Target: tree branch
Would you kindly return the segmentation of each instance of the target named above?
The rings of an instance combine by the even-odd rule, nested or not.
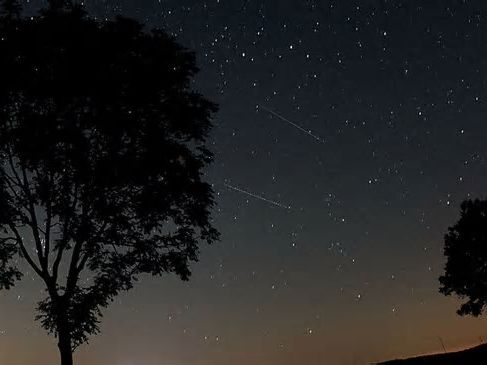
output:
[[[0,170],[2,174],[5,178],[5,182],[6,182],[13,195],[20,201],[22,200],[15,189],[15,187],[20,187],[13,179],[13,178],[9,176],[7,172],[2,168]]]
[[[78,184],[75,184],[74,191],[73,202],[70,207],[70,209],[66,211],[64,216],[63,233],[62,240],[60,244],[58,245],[56,258],[53,265],[52,272],[54,282],[57,282],[59,267],[62,260],[63,254],[70,240],[68,235],[70,222],[76,208],[78,201]]]
[[[17,243],[18,243],[21,251],[24,257],[29,264],[34,270],[41,278],[45,278],[44,274],[40,268],[38,267],[29,254],[25,247],[23,243],[23,240],[17,229],[13,223],[8,223],[9,227],[15,235]]]
[[[52,217],[52,205],[51,188],[52,180],[49,176],[49,186],[47,194],[48,195],[46,205],[46,219],[44,237],[44,256],[45,258],[46,272],[49,265],[50,244],[50,240]]]
[[[24,167],[21,165],[23,179],[18,175],[16,168],[10,149],[7,149],[8,160],[11,169],[17,181],[18,186],[22,188],[26,196],[28,203],[26,208],[29,213],[31,217],[31,221],[26,223],[31,227],[34,236],[34,240],[36,245],[37,250],[37,254],[42,269],[47,272],[47,268],[43,255],[43,251],[38,230],[37,219],[33,200],[28,183],[27,175]]]
[[[87,250],[81,258],[81,260],[79,265],[76,270],[77,270],[77,276],[84,269],[87,262],[90,256],[90,252]],[[109,224],[106,220],[94,236],[93,234],[93,239],[87,242],[86,247],[87,245],[89,250],[89,247],[90,243],[94,243],[100,236],[105,230],[106,226]]]
[[[28,179],[25,167],[21,166],[22,171],[23,183],[27,198],[29,207],[29,211],[31,218],[31,224],[30,224],[33,234],[38,256],[42,270],[47,273],[47,261],[43,253],[44,251],[42,245],[38,228],[38,223],[36,214],[35,209],[34,200],[31,193]]]
[[[86,241],[84,237],[78,237],[78,239],[75,243],[68,272],[66,286],[66,292],[68,297],[74,289],[77,282],[79,276],[78,267],[78,263],[80,259],[81,252],[83,245]],[[81,213],[81,230],[87,229],[88,223],[88,206],[87,196],[85,195],[82,200]]]

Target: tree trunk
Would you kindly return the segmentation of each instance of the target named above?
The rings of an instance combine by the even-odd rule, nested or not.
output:
[[[60,352],[61,364],[62,365],[73,365],[73,356],[72,352],[70,336],[62,333],[61,332],[58,334],[59,338],[58,347]]]

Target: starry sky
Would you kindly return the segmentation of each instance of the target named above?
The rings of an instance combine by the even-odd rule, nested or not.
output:
[[[206,173],[216,192],[215,224],[222,234],[221,243],[201,248],[200,261],[192,266],[193,277],[187,284],[170,275],[161,279],[144,278],[133,291],[119,297],[105,313],[100,334],[75,354],[78,365],[229,365],[365,364],[390,358],[442,351],[441,340],[450,351],[487,340],[486,319],[460,318],[455,313],[459,301],[438,294],[438,280],[444,263],[442,235],[457,218],[461,200],[470,197],[485,198],[487,189],[487,92],[487,3],[483,0],[335,0],[119,0],[85,0],[90,13],[101,19],[121,14],[139,19],[152,27],[162,27],[184,45],[196,52],[200,72],[193,86],[220,105],[210,142],[216,161]],[[0,293],[0,364],[18,365],[55,363],[58,358],[56,345],[34,321],[33,304],[44,295],[40,283],[30,275],[15,290]],[[40,0],[26,2],[27,13],[43,4]]]

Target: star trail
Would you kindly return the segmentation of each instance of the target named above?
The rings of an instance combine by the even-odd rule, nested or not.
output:
[[[303,128],[299,125],[293,122],[281,115],[274,111],[263,106],[259,107],[266,111],[284,121],[300,131],[310,136],[314,139],[319,142],[323,142],[325,141],[321,138],[317,136],[310,131]]]
[[[266,198],[262,196],[242,189],[231,185],[229,184],[225,184],[226,187],[232,190],[246,195],[251,197],[265,202],[284,209],[291,209],[291,206],[287,206],[283,204]]]

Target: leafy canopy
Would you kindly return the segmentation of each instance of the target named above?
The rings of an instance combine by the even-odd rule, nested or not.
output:
[[[112,21],[98,22],[88,17],[80,7],[72,6],[68,8],[45,10],[38,17],[0,21],[0,229],[0,288],[9,289],[22,275],[22,268],[17,265],[16,257],[21,256],[45,282],[48,295],[38,306],[39,318],[45,328],[56,335],[62,330],[69,334],[73,348],[86,341],[89,335],[97,332],[100,312],[120,291],[129,290],[142,272],[155,275],[172,272],[186,280],[190,276],[189,263],[197,259],[199,241],[214,242],[219,236],[211,223],[210,210],[214,203],[212,187],[203,180],[203,170],[213,157],[205,146],[216,106],[189,87],[197,71],[194,55],[181,47],[160,30],[147,31],[136,21],[120,17]]]
[[[457,223],[448,229],[445,239],[444,253],[447,258],[444,275],[439,278],[441,286],[439,291],[446,295],[454,294],[467,301],[458,310],[459,315],[467,315],[480,316],[487,304],[487,200],[467,200],[461,204],[461,216]]]

